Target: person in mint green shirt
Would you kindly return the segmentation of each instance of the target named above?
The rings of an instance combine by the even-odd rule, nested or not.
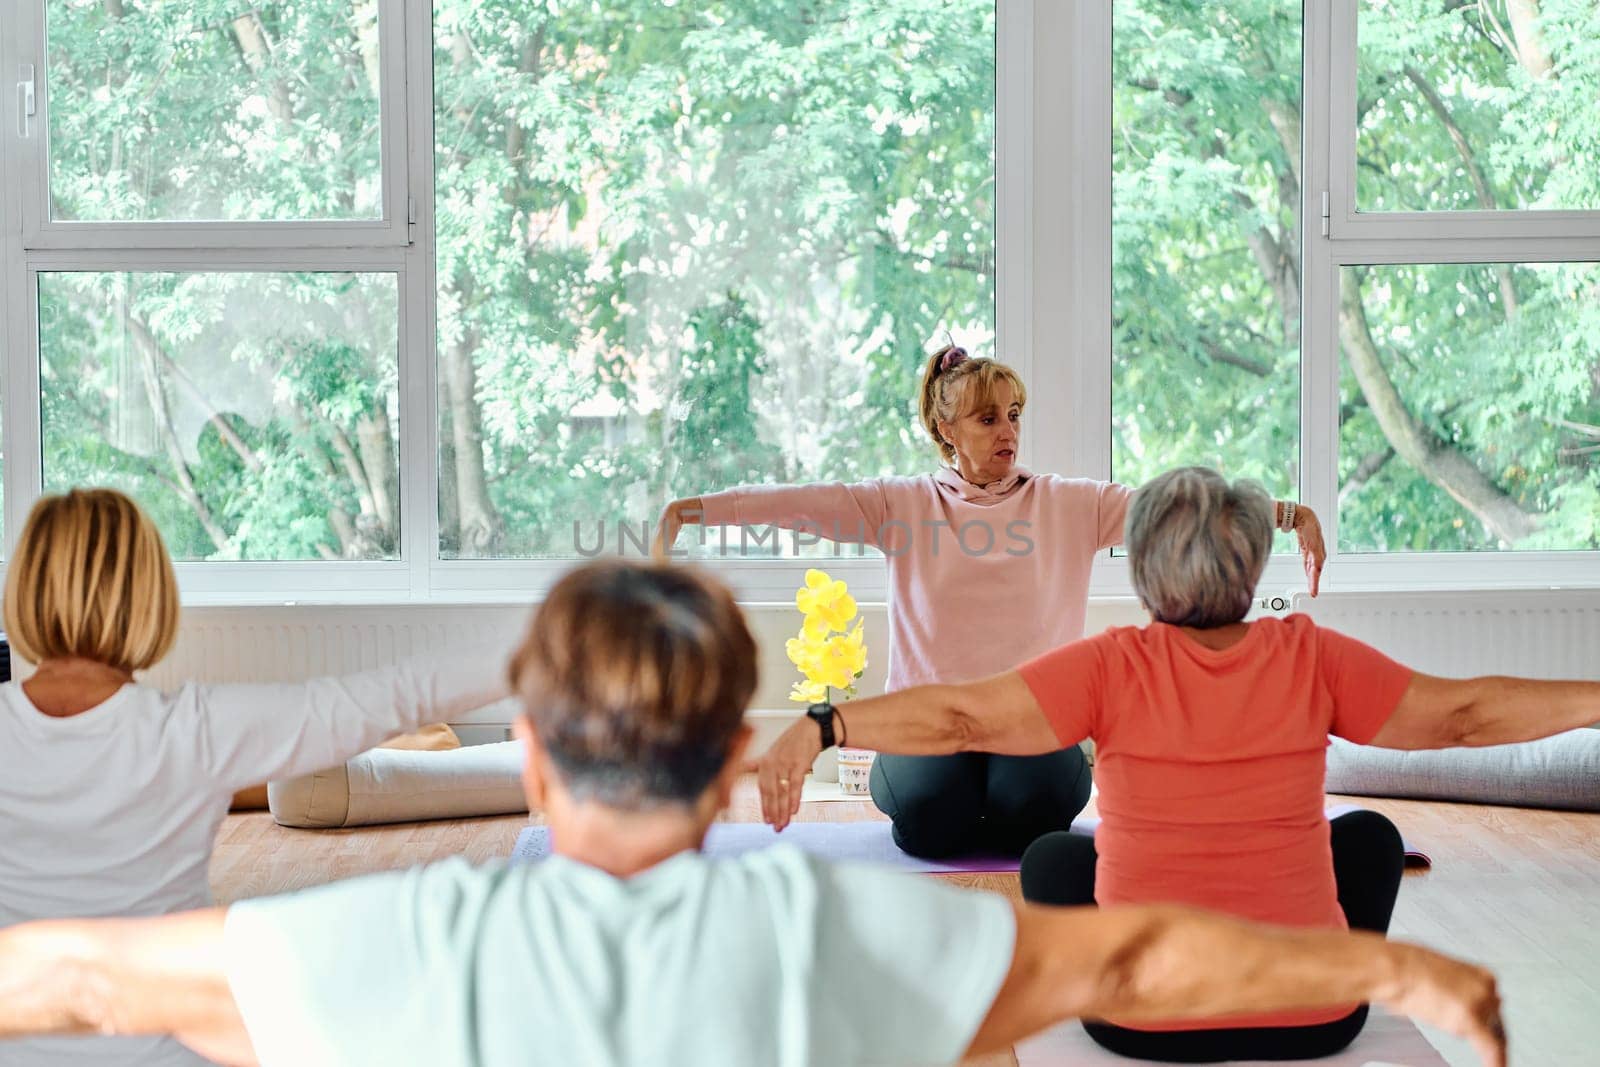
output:
[[[785,845],[740,858],[711,860],[698,852],[708,826],[727,805],[751,735],[742,717],[756,684],[756,644],[725,588],[689,569],[607,562],[576,569],[551,590],[509,668],[524,705],[525,783],[531,807],[546,815],[556,854],[541,863],[474,867],[459,861],[164,918],[41,921],[0,930],[0,1039],[27,1034],[170,1034],[223,1064],[316,1065],[765,1065],[939,1064],[1002,1049],[1045,1026],[1081,1015],[1139,1018],[1193,1017],[1378,1001],[1469,1037],[1492,1067],[1503,1067],[1505,1047],[1493,977],[1477,967],[1371,935],[1269,928],[1166,906],[1074,910],[1024,904],[919,877],[823,863]]]

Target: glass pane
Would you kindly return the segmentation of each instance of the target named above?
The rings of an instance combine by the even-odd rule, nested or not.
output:
[[[1593,0],[1516,0],[1510,3],[1463,3],[1458,0],[1362,0],[1358,22],[1357,203],[1365,211],[1406,211],[1600,208],[1600,109],[1596,105],[1594,41],[1600,40],[1600,4]]]
[[[1300,141],[1301,137],[1301,5],[1299,0],[1259,0],[1250,4],[1210,5],[1188,0],[1118,0],[1113,10],[1113,295],[1112,476],[1135,485],[1173,466],[1205,463],[1233,477],[1252,477],[1280,496],[1294,496],[1298,484],[1301,315]]]
[[[378,0],[278,0],[249,4],[196,0],[47,0],[51,218],[63,220],[294,220],[369,219],[381,216]]]
[[[952,0],[886,5],[879,0],[700,0],[690,5],[634,0],[575,5],[435,0],[435,60],[439,267],[441,554],[446,557],[574,556],[591,547],[600,528],[614,551],[620,525],[653,522],[665,500],[745,483],[850,478],[932,470],[938,455],[914,419],[922,356],[948,330],[976,351],[991,352],[994,326],[994,0]]]
[[[131,493],[155,518],[175,560],[363,560],[399,557],[397,346],[398,288],[394,274],[122,273],[40,274],[41,409],[44,488],[51,492],[84,485],[111,485]]]
[[[1600,547],[1600,304],[1600,268],[1593,264],[1427,264],[1344,268],[1339,322],[1342,351],[1339,472],[1340,548],[1346,552],[1590,549]]]

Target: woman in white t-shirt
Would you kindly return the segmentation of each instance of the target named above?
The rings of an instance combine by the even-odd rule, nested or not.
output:
[[[153,916],[209,905],[208,868],[215,836],[235,790],[269,779],[298,775],[334,765],[388,738],[508,696],[501,668],[484,660],[428,669],[407,666],[297,684],[186,685],[170,694],[136,683],[133,673],[153,666],[172,648],[180,610],[171,560],[153,523],[126,495],[110,489],[88,489],[43,498],[34,506],[10,564],[4,594],[4,628],[18,656],[38,665],[29,680],[0,685],[0,928],[34,919],[73,916]],[[173,1041],[149,1039],[56,1041],[22,1044],[0,1042],[0,1067],[40,1063],[195,1064],[203,1062]]]

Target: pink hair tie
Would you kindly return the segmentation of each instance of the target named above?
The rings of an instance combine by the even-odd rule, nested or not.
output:
[[[952,346],[944,355],[941,361],[940,368],[941,373],[947,372],[968,360],[968,354],[964,348]]]

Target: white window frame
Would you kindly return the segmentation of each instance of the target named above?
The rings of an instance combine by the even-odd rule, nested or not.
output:
[[[1358,35],[1361,0],[1312,0],[1306,11],[1330,3],[1326,22],[1331,60],[1326,96],[1332,106],[1329,121],[1330,168],[1326,184],[1331,235],[1335,241],[1360,239],[1436,241],[1440,240],[1514,238],[1541,239],[1575,238],[1600,239],[1600,210],[1492,210],[1377,212],[1357,210],[1358,131],[1357,126]],[[1317,214],[1305,216],[1311,220],[1323,214],[1321,204]]]
[[[1339,443],[1338,405],[1341,358],[1337,327],[1338,291],[1341,270],[1354,265],[1470,263],[1600,262],[1600,211],[1518,211],[1358,212],[1355,205],[1357,37],[1360,0],[1307,0],[1307,99],[1305,175],[1321,175],[1321,183],[1306,182],[1305,295],[1303,434],[1303,492],[1321,514],[1329,548],[1329,570],[1339,589],[1600,587],[1600,551],[1416,552],[1344,552],[1338,546],[1337,467]],[[1320,215],[1327,220],[1326,230],[1313,224]],[[1320,113],[1313,119],[1309,111],[1314,100]]]
[[[369,247],[406,245],[412,239],[407,174],[407,137],[404,0],[378,0],[380,44],[380,165],[382,169],[382,214],[372,220],[238,221],[60,221],[50,218],[48,41],[45,12],[49,0],[21,0],[15,6],[19,40],[26,42],[24,55],[7,69],[21,80],[21,64],[33,68],[35,112],[29,136],[19,141],[23,244],[28,250],[100,248],[149,250],[210,248],[228,252],[244,249]]]

